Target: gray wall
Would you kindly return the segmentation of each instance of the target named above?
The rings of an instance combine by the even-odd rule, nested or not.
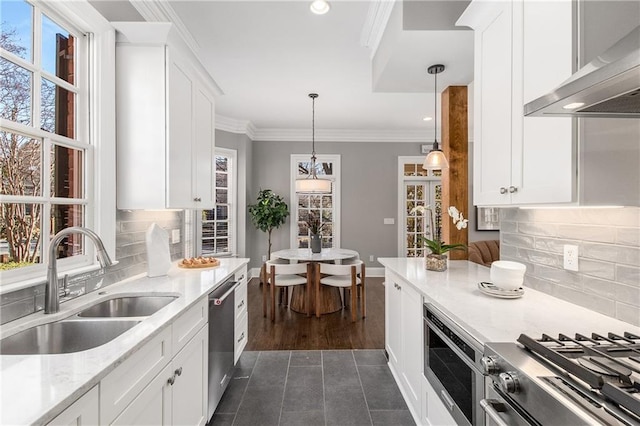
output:
[[[69,285],[71,294],[62,300],[68,300],[120,281],[132,276],[145,272],[147,267],[145,233],[149,226],[155,222],[165,230],[182,229],[184,217],[183,211],[130,211],[116,210],[116,259],[119,263],[108,270],[105,275],[94,277],[90,274],[84,274],[73,278]],[[13,292],[0,295],[0,325],[10,321],[43,309],[44,305],[44,283]],[[171,256],[173,260],[183,257],[183,243],[170,244]]]
[[[380,257],[397,257],[397,157],[403,155],[420,155],[420,143],[316,142],[316,153],[321,154],[341,154],[341,247],[357,250],[368,266],[380,267],[379,262],[369,262],[369,256]],[[254,202],[260,189],[270,189],[283,196],[291,211],[290,188],[290,154],[310,154],[311,143],[307,142],[279,142],[255,141],[253,145],[253,179],[249,204]],[[257,230],[248,222],[247,239],[251,244],[246,254],[251,258],[250,267],[256,268],[260,266],[262,255],[267,255],[267,235]],[[274,231],[272,237],[273,251],[288,248],[290,244],[289,218],[282,227]],[[396,218],[395,225],[383,225],[383,218]]]
[[[619,208],[590,208],[526,209],[510,208],[501,210],[501,258],[521,262],[528,266],[524,285],[554,296],[635,325],[640,325],[640,208],[634,207]],[[579,272],[563,270],[563,244],[570,244],[579,246]]]

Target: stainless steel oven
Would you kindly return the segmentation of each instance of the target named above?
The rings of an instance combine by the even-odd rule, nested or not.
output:
[[[457,325],[431,304],[425,304],[423,309],[424,317],[424,374],[444,404],[449,410],[458,425],[484,425],[484,413],[479,404],[484,397],[484,378],[480,362],[483,354],[483,345],[476,341],[472,336]]]

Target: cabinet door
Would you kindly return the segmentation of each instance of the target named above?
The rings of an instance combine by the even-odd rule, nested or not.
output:
[[[512,89],[512,39],[511,35],[512,21],[512,7],[510,2],[497,2],[492,9],[493,18],[485,27],[475,29],[475,59],[474,68],[475,78],[474,153],[474,205],[488,205],[505,204],[509,202],[508,192],[504,193],[510,185],[511,131]]]
[[[168,132],[169,136],[167,152],[168,151],[166,181],[168,190],[167,203],[167,208],[181,208],[194,207],[194,195],[192,191],[192,179],[193,137],[192,121],[193,109],[193,83],[185,67],[175,61],[169,56],[168,65],[168,103],[167,107],[168,113]]]
[[[82,396],[49,423],[50,426],[81,425],[95,425],[99,424],[99,399],[98,386],[96,386]]]
[[[142,425],[171,425],[171,387],[167,380],[172,376],[172,368],[169,364],[156,376],[113,422],[108,423],[111,425],[121,425],[125,426]]]
[[[175,357],[172,363],[175,380],[172,386],[172,425],[204,425],[207,421],[207,414],[208,364],[208,327],[204,326],[192,339]]]
[[[511,204],[572,202],[576,197],[576,163],[574,157],[573,124],[570,117],[523,117],[523,105],[547,93],[572,75],[573,42],[573,5],[571,0],[558,0],[551,2],[513,2],[513,38],[514,42],[513,65],[514,76],[512,121],[513,125],[512,168],[510,188],[517,188],[511,193]]]
[[[213,98],[208,96],[200,87],[196,86],[194,94],[195,98],[194,124],[194,135],[193,182],[195,205],[198,208],[206,208],[210,209],[215,208],[215,197],[213,193],[214,164],[214,139],[215,135],[214,122],[214,103]]]
[[[406,284],[402,286],[401,294],[402,304],[402,362],[403,370],[402,374],[409,401],[413,406],[414,411],[419,415],[421,407],[420,399],[421,389],[420,377],[422,377],[423,363],[423,346],[422,341],[423,331],[422,308],[422,298],[419,293],[410,286]]]
[[[401,368],[402,335],[401,312],[401,287],[396,280],[393,279],[391,275],[387,274],[385,280],[385,293],[386,325],[386,347],[391,365],[395,368],[396,372],[400,374]]]

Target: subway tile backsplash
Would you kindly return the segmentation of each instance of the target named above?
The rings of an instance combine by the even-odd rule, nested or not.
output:
[[[69,284],[70,294],[60,300],[68,300],[121,281],[129,277],[145,272],[147,267],[145,236],[146,231],[151,224],[155,222],[165,230],[180,229],[182,234],[184,215],[184,211],[128,211],[118,210],[116,217],[116,259],[119,263],[113,267],[104,275],[89,273],[73,277]],[[35,286],[10,293],[0,295],[0,324],[28,315],[44,308],[44,283]],[[173,260],[183,257],[183,243],[170,244],[170,252]]]
[[[524,285],[640,327],[640,207],[619,208],[547,208],[531,209],[509,208],[501,210],[501,259],[522,262],[528,266]],[[563,270],[563,248],[565,244],[577,245],[579,249],[579,272]]]

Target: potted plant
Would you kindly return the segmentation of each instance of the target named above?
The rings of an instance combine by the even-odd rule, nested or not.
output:
[[[271,235],[273,230],[278,228],[285,223],[286,219],[289,214],[288,206],[280,195],[275,194],[271,189],[265,189],[259,191],[256,204],[249,205],[248,208],[252,223],[260,230],[267,233],[268,237],[268,252],[267,259],[270,259],[272,243],[271,242]]]
[[[321,236],[320,234],[324,226],[319,217],[310,212],[308,221],[306,221],[310,234],[310,244],[312,253],[321,253]]]
[[[421,235],[418,236],[418,241],[429,249],[431,252],[425,255],[426,270],[443,271],[447,269],[447,258],[446,253],[453,250],[466,250],[466,246],[460,243],[456,244],[446,244],[438,239],[434,238],[435,232],[435,226],[433,216],[433,212],[430,205],[425,206],[417,206],[410,210],[410,214],[420,213],[424,215],[428,212],[429,216],[430,229],[432,240]],[[462,213],[454,206],[450,206],[447,211],[453,222],[458,230],[466,228],[469,220],[464,218]]]

